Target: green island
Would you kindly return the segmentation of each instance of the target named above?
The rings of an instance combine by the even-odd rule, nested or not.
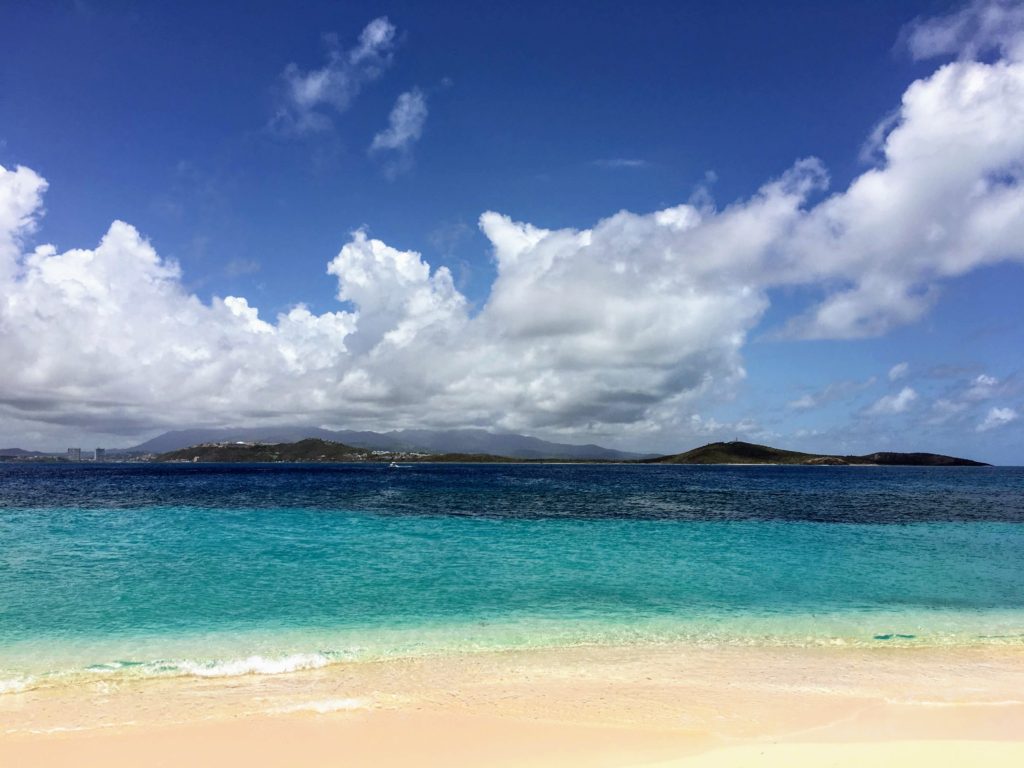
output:
[[[765,464],[788,465],[856,465],[879,466],[990,466],[982,462],[932,453],[880,452],[857,456],[852,455],[815,454],[792,451],[739,441],[711,443],[683,453],[642,460],[639,463],[672,464]]]

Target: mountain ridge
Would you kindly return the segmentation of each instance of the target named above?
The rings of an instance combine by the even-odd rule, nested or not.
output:
[[[23,449],[21,448],[2,448],[0,451],[0,457],[12,458],[17,457],[25,457],[42,456],[47,455],[43,452]]]
[[[277,444],[225,442],[201,444],[163,453],[156,457],[157,461],[182,462],[267,462],[428,461],[477,463],[492,462],[531,462],[558,461],[554,459],[521,458],[483,453],[445,452],[434,453],[373,450],[315,438],[309,438],[301,441]],[[961,458],[929,453],[878,452],[861,456],[805,453],[738,441],[728,443],[711,443],[684,453],[628,462],[650,464],[681,464],[704,465],[720,464],[829,466],[838,465],[904,466],[989,466],[983,463]],[[593,459],[581,461],[603,461]]]
[[[557,459],[617,461],[652,457],[651,453],[634,453],[607,448],[593,444],[582,445],[552,442],[529,436],[512,433],[497,433],[482,429],[436,430],[415,429],[397,430],[385,433],[353,430],[330,430],[318,427],[219,428],[175,430],[164,433],[129,449],[124,452],[162,454],[202,444],[236,442],[284,444],[311,438],[340,443],[359,449],[440,454],[487,454],[519,459]]]

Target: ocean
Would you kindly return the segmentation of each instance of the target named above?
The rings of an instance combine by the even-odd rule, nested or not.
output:
[[[854,647],[1024,645],[1024,468],[960,468],[458,464],[221,465],[0,463],[0,693],[128,678],[270,674],[360,661],[472,651],[596,645],[687,643],[703,646],[849,646]]]

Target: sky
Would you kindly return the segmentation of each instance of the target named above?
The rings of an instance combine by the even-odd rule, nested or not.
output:
[[[850,453],[890,450],[942,452],[1003,464],[1024,464],[1024,3],[999,1],[530,3],[294,2],[146,3],[84,0],[0,5],[0,447],[129,446],[170,428],[294,424],[363,429],[480,427],[651,452],[679,452],[716,439],[743,439],[798,450]]]

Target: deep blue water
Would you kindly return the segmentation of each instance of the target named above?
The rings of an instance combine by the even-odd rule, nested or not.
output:
[[[415,465],[399,470],[380,465],[50,465],[0,464],[0,691],[71,673],[215,674],[316,666],[333,660],[471,648],[600,642],[845,643],[866,644],[1024,643],[1024,469],[1010,468],[712,467],[592,465]]]

